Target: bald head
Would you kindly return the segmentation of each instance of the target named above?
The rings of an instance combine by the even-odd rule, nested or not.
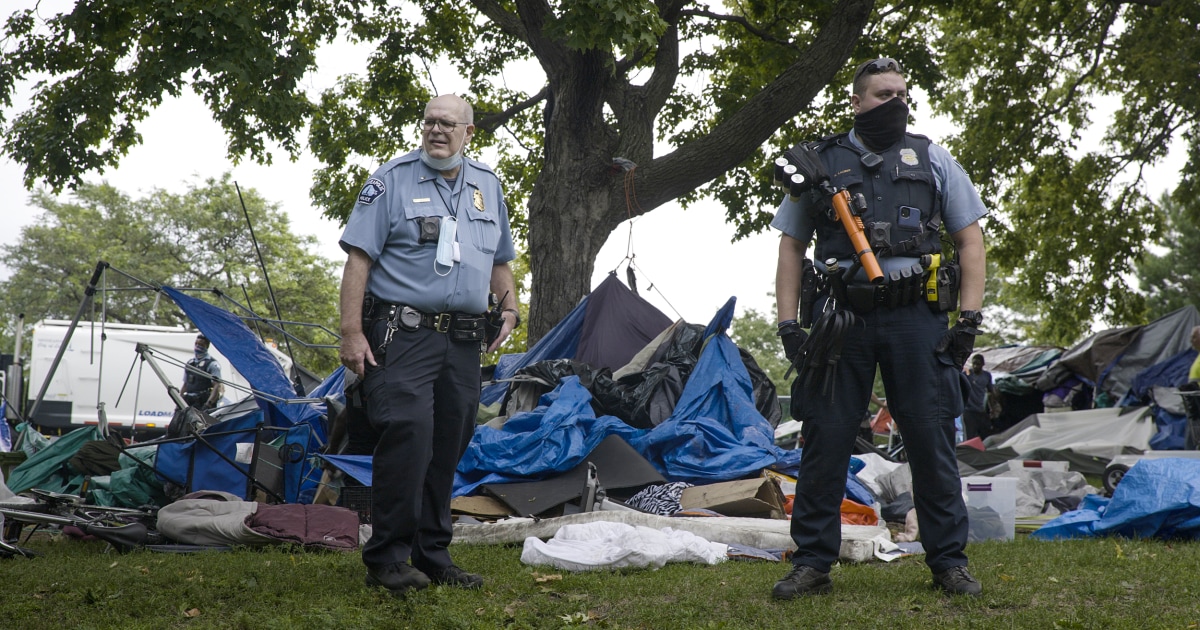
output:
[[[455,94],[443,94],[432,99],[427,103],[426,110],[426,116],[428,117],[431,110],[449,111],[455,113],[455,122],[463,122],[473,124],[473,108],[466,100]]]

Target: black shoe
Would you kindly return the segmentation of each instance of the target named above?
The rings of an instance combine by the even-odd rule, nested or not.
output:
[[[423,589],[429,586],[430,580],[425,574],[406,563],[399,563],[380,567],[374,567],[368,566],[365,582],[368,587],[381,587],[387,589],[393,596],[400,597],[411,591]]]
[[[426,573],[429,579],[433,584],[442,585],[446,585],[468,589],[477,589],[483,586],[484,580],[481,575],[466,572],[458,566],[452,564],[444,569],[431,571]]]
[[[773,599],[788,600],[807,595],[826,594],[832,592],[832,583],[828,573],[819,571],[812,567],[801,565],[794,567],[784,578],[776,582],[772,590]]]
[[[982,592],[982,588],[979,582],[971,576],[965,566],[959,566],[950,568],[943,572],[933,574],[933,582],[935,586],[950,595],[964,595],[979,596]]]

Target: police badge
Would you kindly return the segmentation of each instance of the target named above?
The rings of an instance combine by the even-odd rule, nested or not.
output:
[[[473,191],[473,202],[474,206],[478,211],[482,212],[486,212],[483,194],[478,188]]]

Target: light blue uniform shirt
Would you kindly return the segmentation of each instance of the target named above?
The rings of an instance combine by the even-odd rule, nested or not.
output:
[[[465,158],[452,189],[441,175],[420,161],[418,149],[388,162],[378,169],[363,187],[339,242],[343,250],[360,249],[373,261],[368,278],[367,292],[387,302],[405,304],[426,312],[460,311],[470,313],[482,313],[487,309],[492,267],[515,259],[506,205],[498,178],[487,165]],[[435,272],[437,242],[419,243],[420,218],[440,217],[443,222],[447,216],[456,216],[460,259],[449,268],[439,265]]]
[[[987,214],[987,210],[976,189],[959,163],[941,146],[931,143],[929,147],[929,157],[937,191],[943,199],[942,221],[947,234],[953,234],[967,227]],[[796,201],[785,195],[771,224],[772,227],[804,243],[811,243],[816,227],[814,220],[818,215],[812,211],[812,200],[810,195],[802,194]],[[910,266],[916,258],[900,258],[884,257],[879,260],[885,274],[896,268]],[[855,146],[862,147],[852,130],[848,137]],[[823,261],[814,261],[820,269],[824,268]]]

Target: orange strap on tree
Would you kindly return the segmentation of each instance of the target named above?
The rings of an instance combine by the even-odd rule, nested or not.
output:
[[[839,221],[845,230],[856,252],[856,256],[871,283],[880,283],[883,279],[883,273],[865,235],[862,219],[850,211],[850,196],[848,190],[842,189],[832,195],[831,201]]]

